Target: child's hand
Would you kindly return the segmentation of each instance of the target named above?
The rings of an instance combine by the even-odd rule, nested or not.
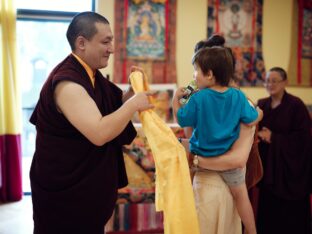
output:
[[[175,92],[172,103],[174,116],[176,119],[177,112],[180,107],[181,107],[181,102],[180,104],[179,99],[181,99],[185,94],[185,88],[181,87],[179,88],[175,91]]]
[[[185,95],[187,94],[187,93],[184,87],[181,87],[177,89],[174,95],[173,99],[179,100],[180,99]]]

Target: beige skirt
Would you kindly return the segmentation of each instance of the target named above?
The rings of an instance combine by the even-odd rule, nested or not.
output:
[[[242,234],[242,229],[241,220],[239,216],[236,208],[230,191],[228,187],[225,183],[220,175],[216,172],[206,170],[208,171],[202,171],[196,172],[194,178],[193,182],[193,186],[195,197],[196,208],[198,216],[201,234]]]

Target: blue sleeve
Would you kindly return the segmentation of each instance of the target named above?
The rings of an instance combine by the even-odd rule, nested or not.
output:
[[[187,127],[187,126],[191,127],[195,127],[196,121],[197,111],[195,98],[192,95],[186,105],[183,106],[178,110],[177,115],[177,120],[180,126],[183,127]]]
[[[249,102],[245,95],[242,92],[241,100],[242,104],[242,108],[240,120],[242,123],[246,123],[246,124],[250,123],[254,121],[258,118],[258,113],[254,106],[250,103]]]

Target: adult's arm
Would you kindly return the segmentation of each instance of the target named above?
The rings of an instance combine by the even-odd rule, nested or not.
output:
[[[153,105],[149,103],[148,97],[149,93],[140,93],[127,100],[121,107],[114,112],[106,116],[102,116],[94,100],[90,97],[85,89],[80,85],[74,82],[68,81],[62,81],[57,84],[55,91],[54,97],[58,110],[65,115],[65,116],[73,126],[79,130],[82,134],[94,144],[100,146],[112,140],[122,132],[136,111],[142,111],[153,107]]]
[[[235,168],[242,168],[246,165],[251,148],[254,139],[255,127],[251,127],[241,124],[240,127],[240,133],[239,137],[232,146],[231,149],[224,154],[216,157],[212,157],[206,158],[202,157],[198,157],[199,161],[198,166],[202,168],[219,171],[223,170],[227,170]],[[181,142],[186,146],[185,142]]]

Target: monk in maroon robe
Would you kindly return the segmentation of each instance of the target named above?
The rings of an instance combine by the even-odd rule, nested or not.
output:
[[[274,234],[279,233],[288,234],[311,234],[311,228],[310,224],[311,220],[309,192],[310,194],[311,176],[312,140],[310,131],[311,125],[311,121],[306,107],[300,99],[286,92],[285,87],[287,83],[287,76],[285,71],[281,68],[275,67],[268,72],[265,83],[266,88],[270,95],[270,97],[259,100],[258,104],[265,114],[259,125],[259,131],[258,135],[260,139],[259,148],[261,158],[262,158],[264,174],[259,186],[259,199],[257,221],[257,226],[258,234]]]
[[[110,55],[113,51],[112,41],[113,37],[107,19],[95,12],[83,12],[74,17],[67,31],[67,37],[73,52],[54,69],[43,86],[38,102],[30,120],[37,128],[36,148],[31,167],[30,174],[33,206],[34,234],[103,234],[105,224],[112,214],[117,197],[117,189],[127,185],[127,179],[122,151],[122,145],[131,143],[136,135],[136,131],[130,121],[135,111],[148,109],[152,107],[148,100],[148,95],[144,93],[138,94],[128,99],[134,93],[130,91],[123,95],[120,89],[102,76],[98,69],[106,67]]]

